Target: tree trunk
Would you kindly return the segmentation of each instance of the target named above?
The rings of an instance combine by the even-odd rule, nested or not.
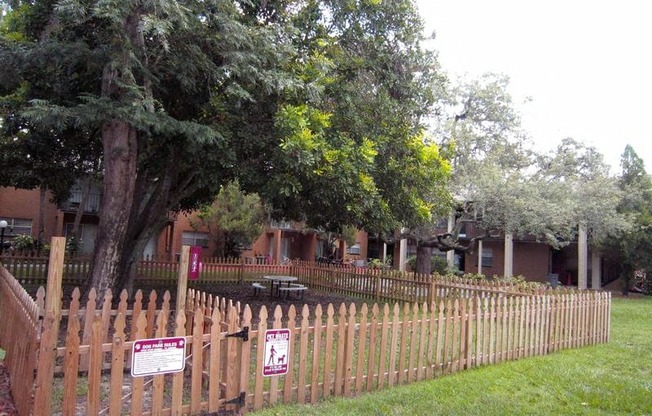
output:
[[[417,251],[416,268],[415,272],[418,274],[431,274],[432,262],[432,247],[429,247],[418,244],[417,247]]]
[[[124,121],[118,120],[112,120],[105,123],[102,130],[103,151],[105,167],[101,213],[89,282],[89,288],[94,287],[102,297],[106,290],[115,288],[115,284],[119,278],[120,266],[122,258],[133,201],[136,176],[137,148],[137,130]]]

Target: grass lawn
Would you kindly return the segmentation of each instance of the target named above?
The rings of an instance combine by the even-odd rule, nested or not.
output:
[[[652,415],[652,297],[643,299],[614,299],[612,313],[612,336],[609,344],[564,351],[560,353],[471,370],[454,375],[384,390],[353,399],[333,399],[315,406],[278,406],[254,413],[258,416],[280,415],[483,415]]]

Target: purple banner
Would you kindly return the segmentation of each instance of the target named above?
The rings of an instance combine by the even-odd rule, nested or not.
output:
[[[191,246],[190,249],[190,258],[188,274],[188,280],[198,280],[201,268],[201,254],[202,246]]]

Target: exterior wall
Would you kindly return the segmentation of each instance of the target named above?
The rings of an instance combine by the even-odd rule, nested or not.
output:
[[[545,276],[550,272],[550,249],[548,245],[534,242],[524,241],[514,241],[514,247],[513,276],[523,276],[530,281],[535,281],[546,282]],[[505,268],[504,259],[505,254],[504,243],[503,239],[497,240],[492,239],[483,241],[483,249],[492,249],[492,264],[490,267],[483,263],[482,273],[486,276],[503,276]],[[465,272],[472,273],[478,273],[478,247],[476,242],[476,247],[472,253],[465,253]]]
[[[37,238],[40,225],[39,220],[39,216],[40,194],[39,190],[26,190],[4,187],[0,189],[0,217],[5,218],[32,219],[32,237]],[[54,236],[62,236],[62,229],[57,227],[59,211],[57,209],[56,205],[50,202],[51,195],[48,191],[46,195],[45,229],[44,239],[48,241]],[[5,239],[14,237],[8,228],[5,232]]]
[[[551,272],[550,265],[550,248],[548,245],[534,242],[514,242],[514,276],[522,275],[529,281],[547,282],[546,275]]]

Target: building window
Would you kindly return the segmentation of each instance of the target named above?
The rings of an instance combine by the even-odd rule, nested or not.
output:
[[[493,267],[493,250],[490,248],[483,248],[482,251],[482,266],[485,267]]]
[[[32,235],[32,219],[8,218],[0,218],[0,220],[5,220],[8,224],[5,230],[5,237],[12,237],[23,234]]]
[[[182,236],[182,245],[195,246],[200,246],[206,249],[209,245],[209,237],[208,233],[204,232],[199,232],[183,231]]]

